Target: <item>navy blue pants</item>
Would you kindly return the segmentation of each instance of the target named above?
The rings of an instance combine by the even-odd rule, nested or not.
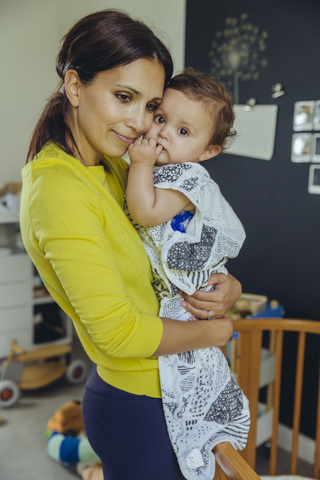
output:
[[[161,399],[131,394],[111,386],[103,381],[98,375],[94,366],[89,374],[83,400],[83,415],[87,437],[92,447],[101,460],[105,480],[184,480],[185,478],[180,471],[168,434],[164,417]]]

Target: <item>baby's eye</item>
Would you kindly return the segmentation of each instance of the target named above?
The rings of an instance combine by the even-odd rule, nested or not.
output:
[[[179,134],[183,136],[185,136],[189,135],[189,134],[188,130],[184,128],[179,128],[181,129],[178,129]]]
[[[154,117],[154,121],[159,124],[164,124],[165,122],[165,117],[164,119],[163,115],[157,115]]]
[[[131,97],[129,95],[122,93],[118,93],[120,94],[116,94],[116,97],[122,102],[127,103],[125,102],[129,102],[131,101]]]
[[[150,112],[154,112],[156,109],[158,105],[152,104],[150,103],[146,105],[146,109]]]

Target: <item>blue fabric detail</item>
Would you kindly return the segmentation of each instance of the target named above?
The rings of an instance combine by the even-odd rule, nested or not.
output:
[[[172,218],[171,222],[171,226],[174,231],[178,231],[184,233],[186,232],[187,227],[189,224],[195,213],[195,211],[186,211],[182,210],[184,211],[179,212],[176,216]]]
[[[60,451],[60,460],[63,462],[68,462],[75,463],[80,461],[79,454],[79,449],[80,439],[72,437],[65,437],[65,439],[61,442]]]

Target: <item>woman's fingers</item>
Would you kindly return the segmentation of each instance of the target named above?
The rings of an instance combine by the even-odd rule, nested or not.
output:
[[[223,315],[223,311],[219,305],[220,304],[215,304],[211,302],[198,302],[193,298],[186,295],[187,299],[182,302],[182,306],[193,316],[197,317],[197,318],[205,320],[213,318],[219,318]],[[190,301],[187,300],[190,299]]]
[[[241,295],[241,283],[231,275],[227,276],[221,273],[211,274],[208,285],[213,285],[214,289],[209,291],[199,290],[190,296],[183,292],[180,292],[184,300],[181,305],[192,315],[196,316],[201,319],[207,319],[209,315],[212,318],[221,318],[231,310],[233,306]]]

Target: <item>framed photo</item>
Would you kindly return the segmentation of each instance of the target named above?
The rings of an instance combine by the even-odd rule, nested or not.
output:
[[[313,101],[301,101],[299,102],[295,102],[294,107],[293,130],[296,131],[308,131],[313,129],[314,124],[314,120],[315,102]]]
[[[312,158],[312,133],[297,133],[292,135],[291,161],[297,163],[306,163],[311,162]]]
[[[320,165],[311,165],[310,168],[309,173],[309,177],[308,192],[314,194],[320,194]]]
[[[314,130],[320,130],[320,100],[317,100],[315,103],[314,120]]]
[[[312,162],[315,162],[320,163],[320,133],[318,134],[313,134],[312,137]]]

